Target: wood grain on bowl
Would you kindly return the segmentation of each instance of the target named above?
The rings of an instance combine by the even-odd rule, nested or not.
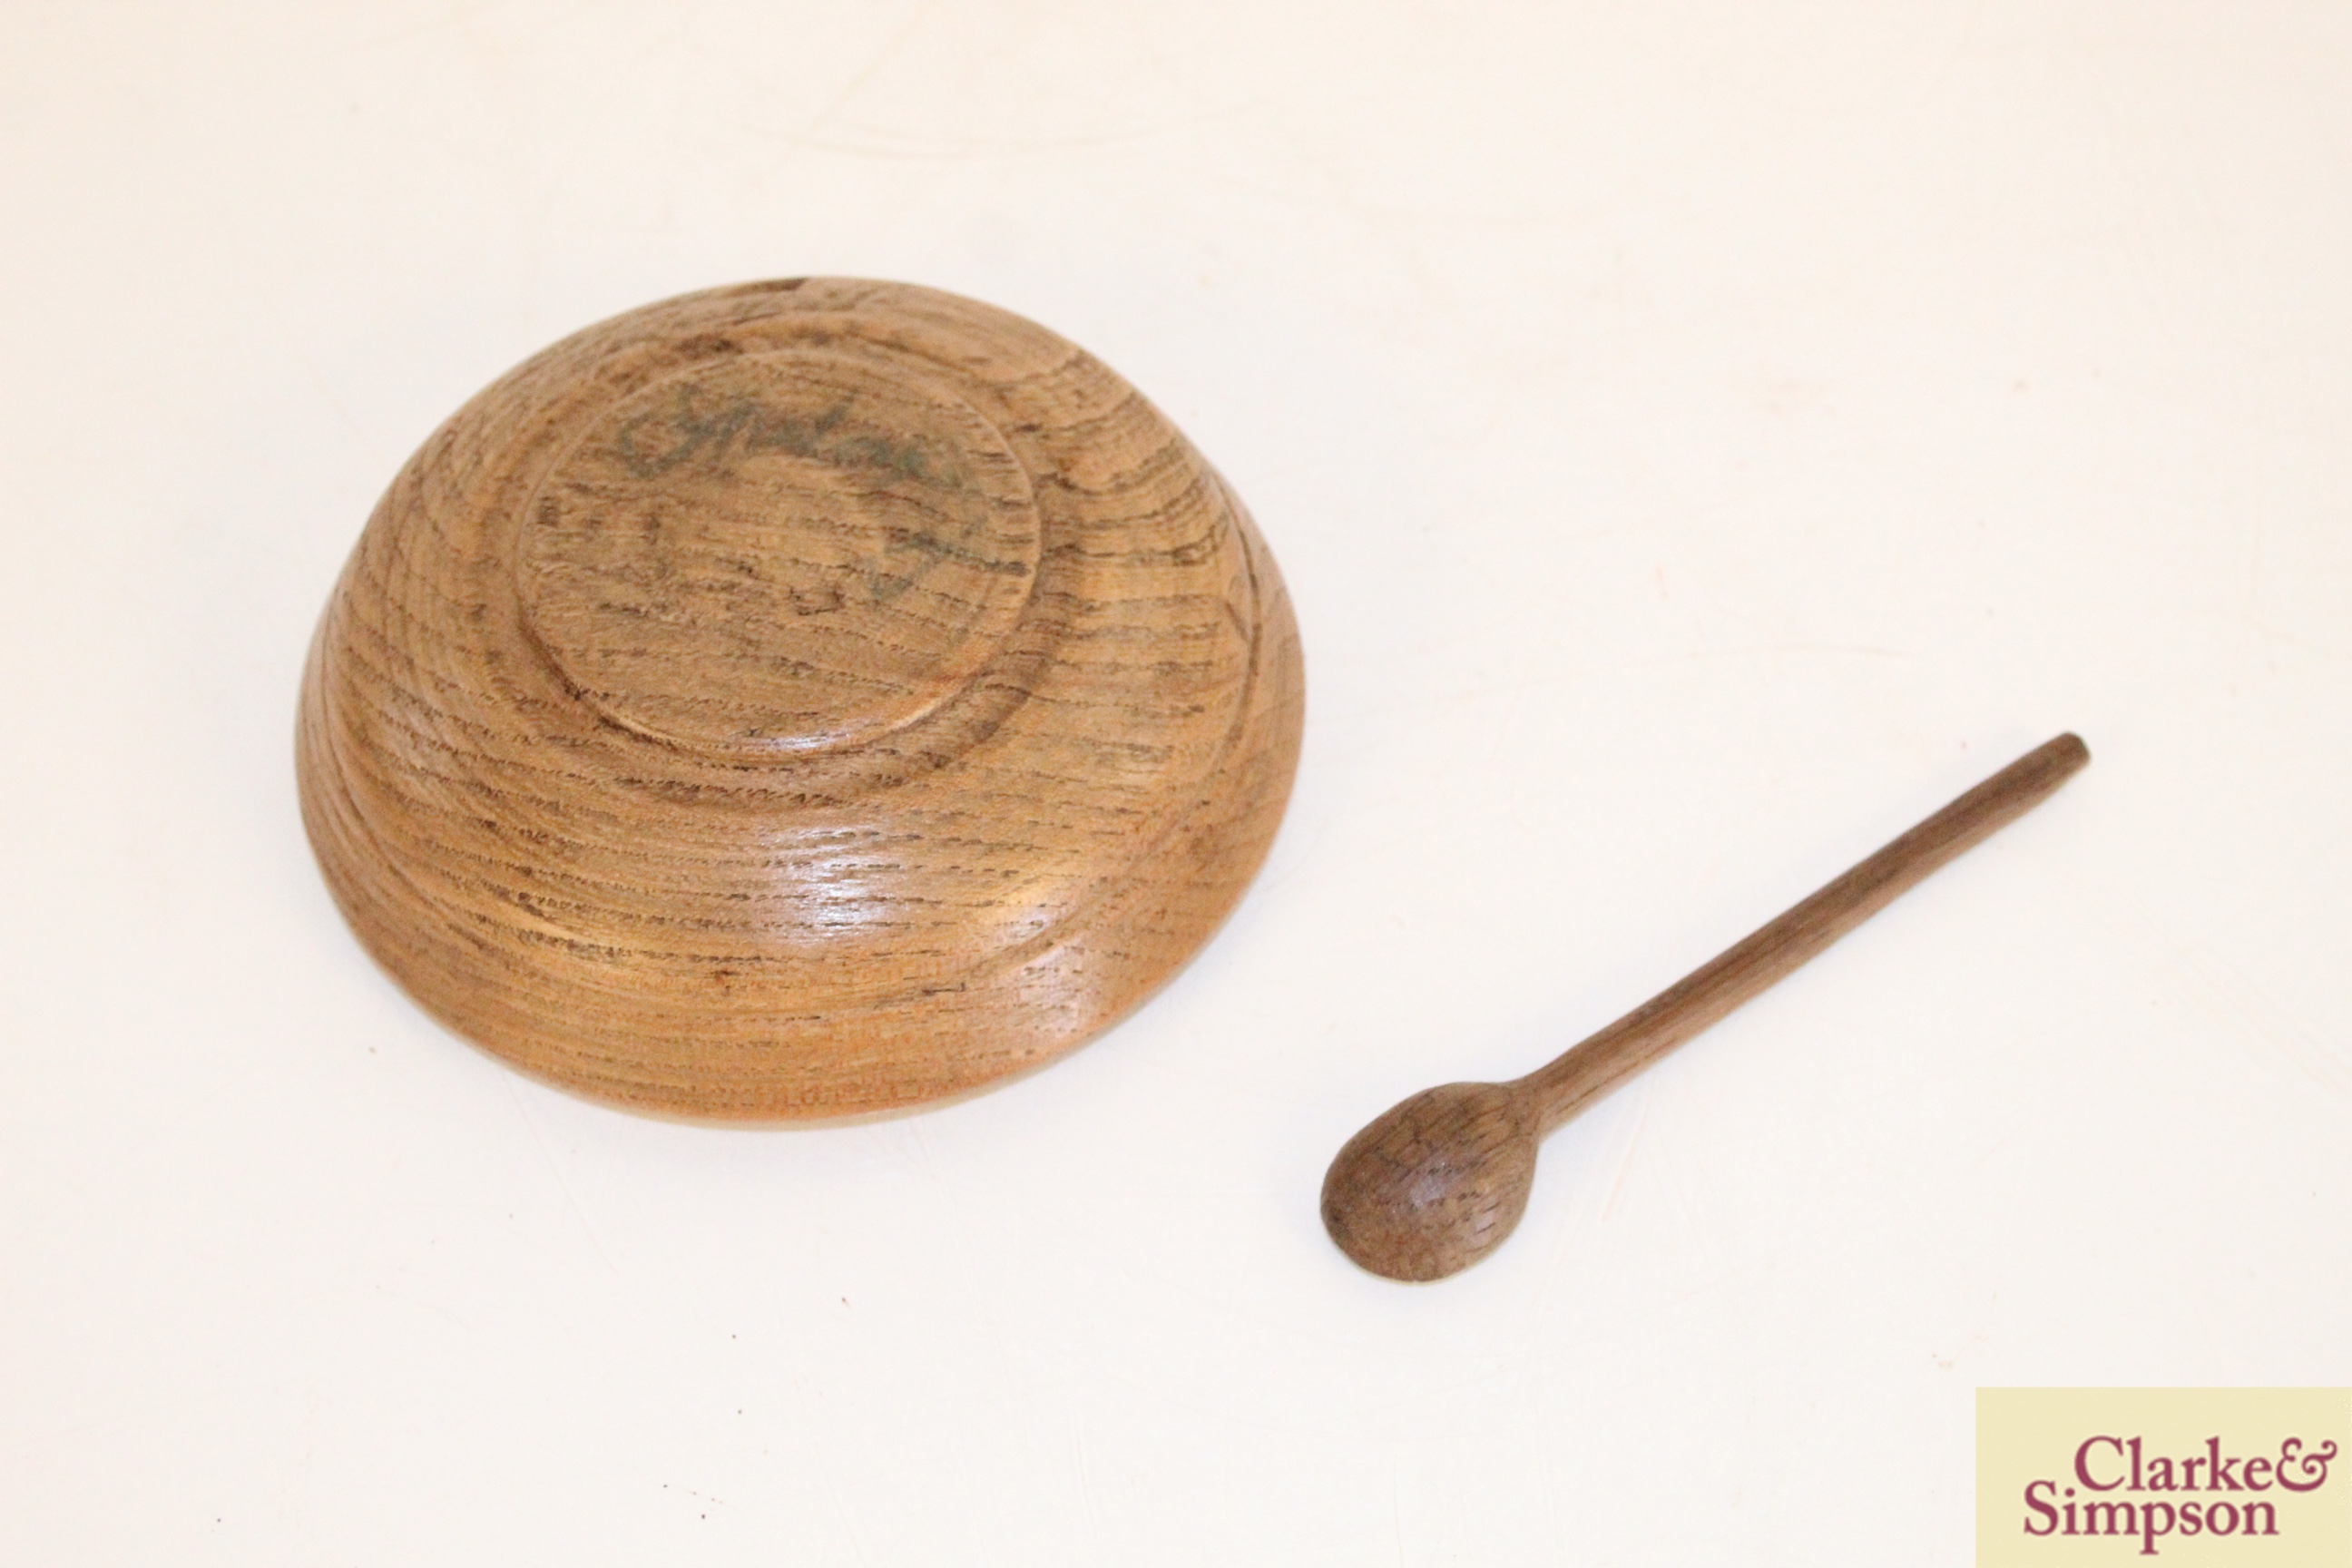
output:
[[[361,941],[419,1002],[453,1028],[525,1069],[583,1092],[646,1110],[734,1120],[833,1116],[904,1106],[968,1090],[1076,1047],[1137,1005],[1207,940],[1267,853],[1289,793],[1304,714],[1300,646],[1283,580],[1246,510],[1169,420],[1103,363],[1034,323],[969,300],[908,285],[812,279],[713,290],[635,310],[565,339],[489,386],[436,432],[391,485],[331,595],[305,675],[297,738],[303,814],[329,885]]]

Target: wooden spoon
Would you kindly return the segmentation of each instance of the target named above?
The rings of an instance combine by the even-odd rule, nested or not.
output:
[[[1421,1282],[1451,1275],[1485,1256],[1511,1234],[1528,1202],[1539,1140],[1592,1101],[1791,972],[1934,870],[2039,803],[2090,760],[2085,743],[2069,732],[2052,740],[1965,795],[1665,991],[1534,1072],[1507,1083],[1455,1083],[1431,1089],[1404,1100],[1368,1125],[1341,1149],[1326,1176],[1320,1205],[1326,1227],[1341,1250],[1371,1273]]]

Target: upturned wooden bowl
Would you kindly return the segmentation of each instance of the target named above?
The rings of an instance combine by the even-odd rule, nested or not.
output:
[[[961,1093],[1074,1048],[1137,1005],[1205,942],[1262,863],[1290,791],[1304,708],[1297,629],[1276,566],[1239,500],[1167,419],[1113,371],[1056,335],[1010,313],[925,288],[845,279],[794,279],[695,293],[624,314],[558,342],[484,390],[429,439],[390,486],[330,599],[304,678],[297,740],[302,811],[328,884],[361,941],[420,1004],[460,1034],[541,1078],[633,1109],[714,1119],[795,1119],[875,1111]]]

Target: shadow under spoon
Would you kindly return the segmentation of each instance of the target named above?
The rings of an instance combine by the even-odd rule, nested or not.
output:
[[[1373,1274],[1421,1282],[1453,1274],[1486,1255],[1516,1227],[1528,1200],[1540,1140],[1592,1101],[1785,976],[1936,869],[2041,802],[2090,761],[2084,742],[2069,732],[2052,740],[1963,795],[1665,991],[1526,1077],[1505,1083],[1454,1083],[1431,1089],[1404,1100],[1362,1129],[1339,1152],[1322,1185],[1321,1211],[1327,1229],[1342,1251]]]

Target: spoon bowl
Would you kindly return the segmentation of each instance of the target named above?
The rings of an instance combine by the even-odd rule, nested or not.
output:
[[[1327,1174],[1320,1205],[1327,1230],[1348,1256],[1372,1273],[1412,1282],[1437,1279],[1477,1260],[1508,1237],[1523,1214],[1532,1184],[1540,1132],[1531,1102],[1509,1085],[1460,1081],[1412,1095],[1366,1126],[1343,1147]]]

